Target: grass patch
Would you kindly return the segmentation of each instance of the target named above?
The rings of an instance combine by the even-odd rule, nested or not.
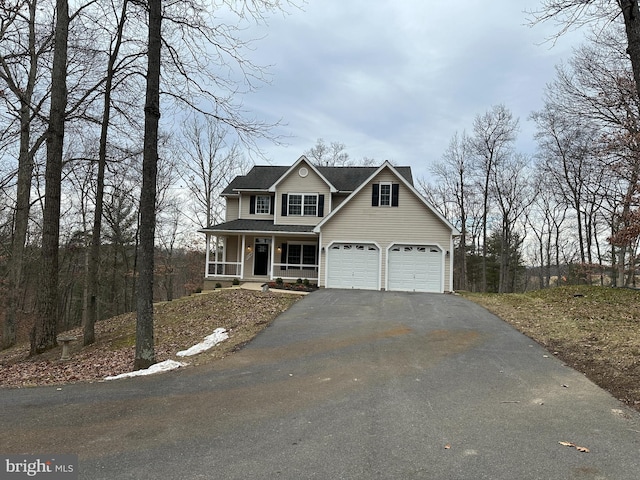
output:
[[[482,294],[461,292],[463,296],[483,306],[546,348],[552,353],[627,404],[640,411],[640,291],[602,287],[574,286],[547,289],[523,294]]]

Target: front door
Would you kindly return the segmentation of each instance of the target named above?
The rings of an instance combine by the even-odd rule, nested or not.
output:
[[[265,243],[255,243],[254,269],[254,275],[259,276],[263,276],[268,274],[269,254],[269,244]]]

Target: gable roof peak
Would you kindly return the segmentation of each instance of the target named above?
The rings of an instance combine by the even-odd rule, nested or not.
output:
[[[269,188],[269,192],[275,192],[278,184],[292,172],[297,168],[299,168],[300,164],[304,163],[316,173],[329,187],[331,192],[334,193],[338,191],[338,190],[321,172],[305,155],[301,155],[296,162],[283,173]]]

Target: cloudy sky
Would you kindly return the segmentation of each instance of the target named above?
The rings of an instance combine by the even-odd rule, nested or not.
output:
[[[523,153],[534,154],[533,127],[528,119],[529,113],[541,107],[544,87],[554,77],[554,66],[570,57],[571,50],[583,40],[583,31],[562,37],[553,45],[545,41],[558,27],[552,24],[528,27],[526,11],[538,7],[538,0],[467,0],[455,2],[442,0],[309,0],[301,10],[291,10],[289,15],[272,17],[262,32],[268,36],[255,44],[255,61],[271,65],[272,82],[244,100],[245,106],[258,116],[273,121],[281,118],[287,124],[278,132],[289,136],[286,147],[263,146],[272,164],[290,164],[319,139],[344,143],[351,158],[368,157],[412,166],[415,177],[429,177],[429,164],[440,159],[454,133],[471,130],[473,118],[502,102],[521,120],[517,149]]]

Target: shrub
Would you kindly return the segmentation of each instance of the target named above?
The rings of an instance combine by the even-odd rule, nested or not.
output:
[[[303,283],[305,287],[309,287],[310,285],[309,279],[305,278],[303,282]]]
[[[299,277],[296,281],[297,284],[302,284],[302,279],[300,278]]]
[[[222,288],[222,284],[219,282],[218,281],[215,285],[215,288]]]
[[[284,283],[282,278],[276,278],[275,283],[280,286]]]
[[[232,282],[232,284],[236,286],[240,284],[240,283],[239,279],[235,278],[234,278]]]

